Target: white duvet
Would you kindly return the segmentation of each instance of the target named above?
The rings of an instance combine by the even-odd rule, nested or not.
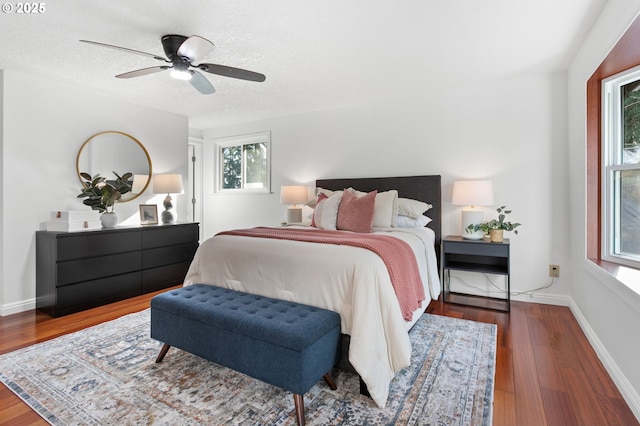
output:
[[[408,323],[404,320],[385,265],[377,255],[369,250],[356,247],[261,238],[220,235],[204,241],[198,249],[185,279],[185,285],[203,283],[324,308],[338,312],[341,317],[342,333],[350,335],[349,360],[366,385],[377,406],[385,407],[390,381],[397,372],[410,364],[411,349],[408,330],[423,312],[428,300],[414,314],[413,321]],[[414,251],[427,297],[437,299],[440,289],[434,246],[434,232],[427,228],[388,228],[374,233],[397,237],[408,243]]]

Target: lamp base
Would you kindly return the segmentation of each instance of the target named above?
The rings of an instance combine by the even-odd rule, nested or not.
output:
[[[163,224],[170,224],[174,222],[174,219],[172,213],[168,210],[164,210],[161,214],[161,220]]]
[[[463,209],[461,214],[462,228],[462,236],[464,239],[477,240],[484,238],[484,233],[480,231],[471,232],[467,230],[468,226],[482,223],[484,218],[484,211],[473,207]]]
[[[172,214],[170,210],[172,207],[172,202],[171,204],[172,199],[169,193],[167,195],[164,200],[163,205],[165,209],[161,214],[161,219],[163,224],[169,224],[174,222],[174,219]]]
[[[462,236],[464,238],[462,239],[475,240],[479,240],[483,239],[485,235],[482,231],[478,231],[471,233],[465,230]]]
[[[287,211],[287,223],[291,224],[292,223],[298,223],[302,222],[302,208],[298,207],[289,207]]]

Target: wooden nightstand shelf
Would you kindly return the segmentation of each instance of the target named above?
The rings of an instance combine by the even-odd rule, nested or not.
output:
[[[443,301],[451,303],[504,311],[510,311],[510,244],[508,238],[501,243],[492,243],[487,240],[468,240],[458,236],[448,236],[442,240],[442,273]],[[450,291],[450,270],[455,270],[504,275],[506,280],[505,298],[498,298],[473,295]]]

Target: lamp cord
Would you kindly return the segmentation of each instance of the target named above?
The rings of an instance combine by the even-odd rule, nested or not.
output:
[[[491,291],[468,283],[462,279],[454,276],[453,279],[459,282],[467,287],[476,289],[476,290],[490,294],[500,294],[506,292],[500,286],[494,283],[488,275],[483,273],[486,280],[490,283],[492,287],[493,287],[499,290],[495,291]],[[537,292],[551,287],[555,281],[555,277],[553,277],[550,282],[540,287],[529,290],[522,291],[516,292],[511,292],[511,296],[529,295],[531,297]]]

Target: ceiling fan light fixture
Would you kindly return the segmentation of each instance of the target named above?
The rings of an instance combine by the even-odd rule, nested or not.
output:
[[[202,37],[194,35],[190,37],[169,34],[161,38],[162,45],[166,58],[161,56],[123,47],[86,40],[80,40],[83,42],[149,57],[164,63],[163,65],[144,68],[116,75],[117,78],[129,78],[138,77],[162,71],[169,70],[172,78],[187,81],[201,94],[211,94],[215,92],[213,85],[205,78],[201,72],[244,80],[258,82],[264,82],[266,77],[262,74],[251,71],[218,64],[200,62],[214,47],[212,42]],[[193,61],[197,65],[192,65]]]
[[[174,69],[176,68],[172,69],[170,73],[171,77],[179,80],[183,80],[186,81],[191,80],[193,73],[193,71],[186,69]]]

